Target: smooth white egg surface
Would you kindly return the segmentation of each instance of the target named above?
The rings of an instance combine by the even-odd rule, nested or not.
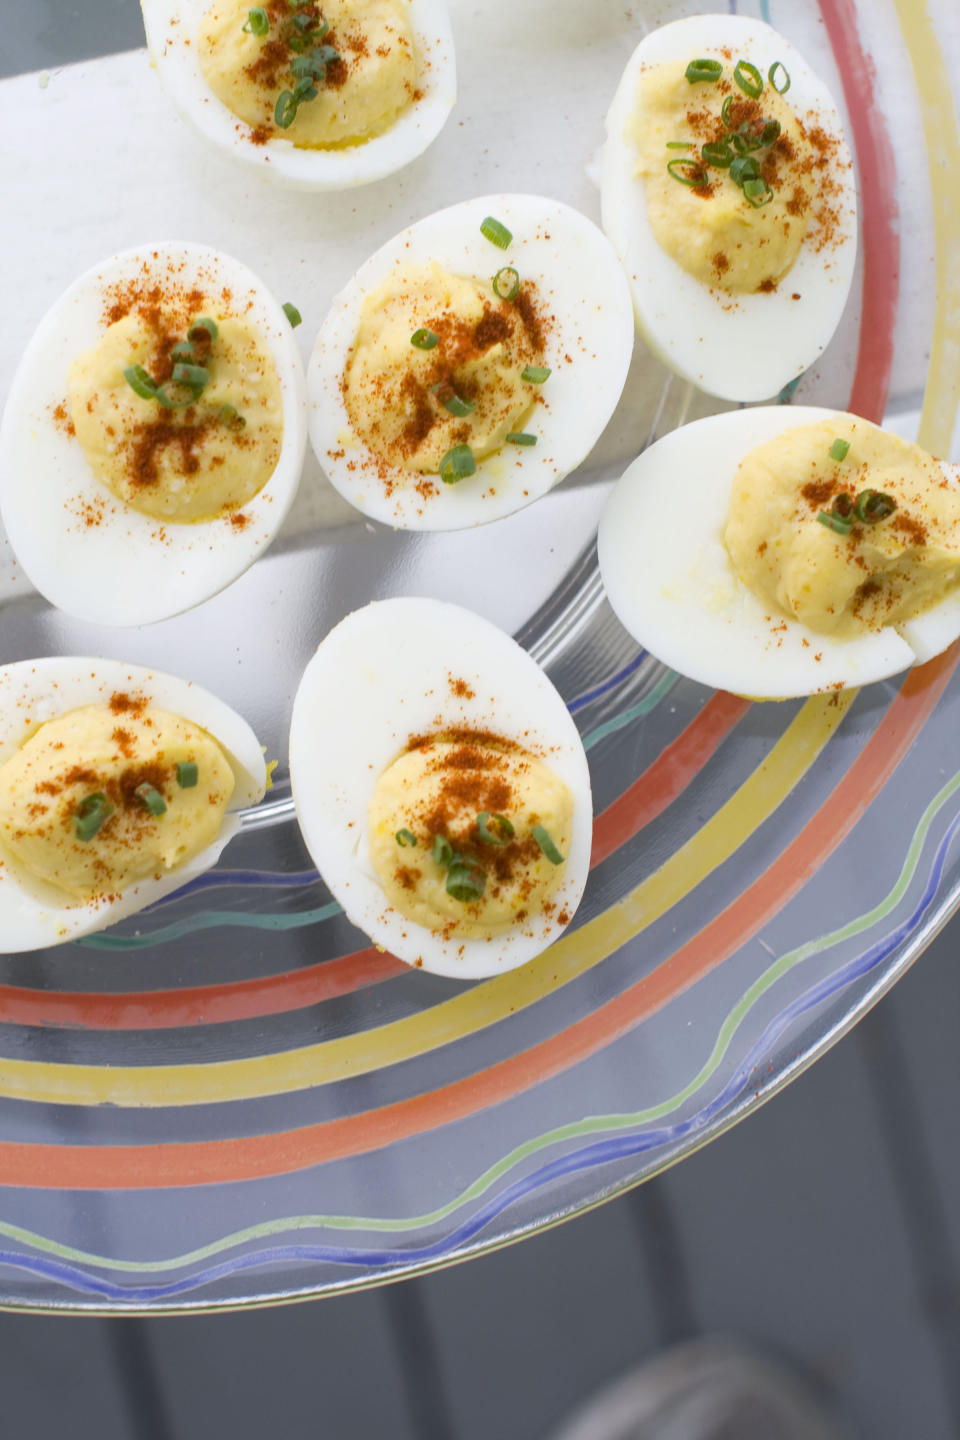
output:
[[[441,131],[456,101],[456,70],[452,32],[444,0],[405,0],[417,63],[414,97],[385,129],[365,139],[340,143],[321,148],[295,144],[272,125],[267,133],[241,119],[213,92],[204,70],[198,41],[203,17],[214,7],[214,0],[141,0],[149,52],[164,88],[183,117],[207,140],[223,153],[279,183],[319,191],[343,190],[378,180],[404,167],[422,153]],[[276,88],[296,83],[285,66]],[[245,24],[248,6],[238,10],[237,30]],[[362,33],[363,5],[357,5],[358,22]],[[271,8],[273,34],[281,17],[273,17]],[[323,7],[300,6],[302,13]]]
[[[558,202],[533,196],[497,194],[458,204],[415,223],[376,252],[337,297],[317,338],[308,368],[311,443],[328,478],[346,499],[370,517],[400,528],[438,530],[466,528],[508,515],[544,495],[587,456],[616,408],[626,379],[634,342],[629,293],[620,265],[603,233],[576,210]],[[375,455],[352,430],[344,399],[343,377],[357,341],[358,327],[367,297],[408,268],[434,265],[453,276],[470,278],[489,288],[500,269],[514,270],[533,295],[544,322],[543,356],[550,377],[536,388],[532,410],[522,429],[536,437],[531,446],[506,443],[478,462],[476,473],[453,484],[443,483],[437,474],[414,474]],[[489,216],[505,228],[510,238],[504,249],[491,242],[480,228]]]
[[[0,767],[10,760],[41,725],[82,707],[108,704],[117,697],[165,710],[202,728],[224,751],[236,784],[216,840],[192,859],[161,876],[137,882],[118,894],[102,895],[86,903],[73,899],[58,887],[27,871],[0,841],[0,952],[11,953],[53,946],[99,930],[146,907],[214,865],[240,824],[237,812],[260,801],[265,791],[266,772],[261,748],[248,724],[223,702],[204,689],[173,676],[137,666],[97,658],[51,657],[0,667]]]
[[[652,351],[668,366],[709,394],[737,402],[768,399],[810,366],[824,350],[840,322],[854,276],[857,246],[857,200],[853,164],[839,112],[826,86],[787,40],[760,21],[734,15],[697,15],[654,29],[639,45],[627,65],[608,113],[601,176],[603,226],[627,272],[639,331]],[[813,206],[813,216],[794,264],[769,292],[733,293],[705,283],[681,265],[657,242],[650,220],[645,183],[638,171],[638,150],[630,131],[643,73],[665,62],[688,62],[700,56],[722,62],[727,81],[739,59],[747,61],[759,71],[766,95],[770,95],[769,71],[777,62],[789,72],[790,86],[782,98],[793,107],[806,132],[828,145],[831,192],[828,203]],[[664,168],[672,158],[698,155],[696,148],[681,149],[663,149]],[[703,84],[690,86],[691,113],[699,103],[698,94],[714,88]],[[678,208],[688,198],[676,184]],[[720,252],[716,263],[726,266],[728,258]]]
[[[294,702],[290,738],[290,772],[297,813],[307,846],[330,890],[359,930],[409,964],[462,979],[486,976],[518,966],[544,950],[572,918],[587,880],[592,839],[592,807],[589,773],[582,743],[564,702],[542,670],[509,636],[475,614],[456,606],[427,599],[405,598],[375,603],[351,614],[330,632],[307,667]],[[562,878],[547,913],[532,913],[495,938],[457,938],[409,921],[388,901],[370,860],[370,807],[381,776],[417,737],[451,732],[494,735],[545,761],[573,798],[572,822]],[[430,867],[423,845],[397,852],[398,857]]]
[[[251,565],[276,536],[297,492],[306,444],[306,412],[303,366],[289,321],[279,303],[244,265],[220,252],[195,244],[165,242],[120,253],[80,276],[40,322],[13,379],[0,428],[0,512],[16,556],[30,580],[47,599],[71,615],[108,626],[141,625],[179,614],[220,591]],[[116,306],[134,311],[152,294],[194,295],[196,309],[245,321],[273,361],[279,383],[282,430],[277,461],[264,487],[245,503],[213,518],[187,523],[155,519],[119,499],[92,470],[75,432],[66,401],[74,361],[91,351],[105,334]]]
[[[651,654],[684,675],[705,684],[755,698],[779,699],[871,683],[932,657],[960,635],[960,597],[955,590],[916,619],[851,638],[839,638],[816,631],[769,608],[735,574],[723,537],[735,474],[743,457],[754,448],[797,427],[838,419],[848,430],[867,423],[828,409],[781,406],[739,410],[699,420],[667,435],[634,461],[617,484],[602,515],[598,536],[599,565],[608,598],[621,623]],[[940,463],[946,485],[960,489],[960,469]]]

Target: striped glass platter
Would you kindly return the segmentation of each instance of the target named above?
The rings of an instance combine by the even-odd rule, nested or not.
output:
[[[888,683],[795,703],[755,704],[687,682],[635,647],[604,602],[593,549],[597,518],[613,482],[645,443],[718,405],[675,379],[639,346],[623,403],[587,464],[533,508],[486,528],[444,536],[395,534],[346,510],[311,461],[282,539],[243,579],[192,614],[137,631],[99,630],[54,611],[31,590],[0,543],[0,662],[58,653],[111,655],[202,681],[248,718],[278,764],[278,782],[214,871],[113,930],[45,953],[0,957],[0,1304],[37,1309],[128,1311],[211,1309],[336,1292],[470,1256],[572,1215],[676,1162],[763,1103],[842,1035],[914,960],[960,898],[957,650]],[[596,811],[592,874],[576,923],[546,954],[520,970],[469,986],[407,969],[352,929],[314,871],[299,837],[285,776],[291,695],[316,643],[345,614],[371,597],[424,594],[468,604],[516,635],[550,672],[581,729],[591,766]],[[461,75],[459,104],[439,141],[407,170],[382,183],[331,197],[286,193],[210,154],[168,108],[144,51],[0,82],[1,132],[31,137],[4,156],[3,252],[11,285],[0,352],[0,394],[39,316],[77,274],[116,249],[172,236],[214,244],[244,260],[301,313],[304,353],[355,264],[406,223],[456,200],[501,189],[545,192],[600,217],[592,178],[607,105],[629,53],[652,26],[707,6],[640,0],[450,0]],[[960,369],[960,141],[951,78],[960,73],[960,17],[952,0],[744,0],[803,50],[840,100],[855,151],[862,215],[860,266],[842,327],[815,367],[779,399],[855,409],[956,460]],[[118,143],[116,115],[136,115],[137,146]]]

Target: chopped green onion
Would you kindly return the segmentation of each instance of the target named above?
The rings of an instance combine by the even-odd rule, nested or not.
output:
[[[149,399],[155,399],[157,394],[157,386],[145,369],[139,363],[126,367],[123,372],[124,377],[136,394],[142,398]]]
[[[260,38],[269,32],[269,19],[266,9],[262,7],[255,7],[248,12],[247,20],[241,29]]]
[[[693,142],[683,142],[674,141],[670,142],[666,142],[666,148],[673,149],[688,149],[692,147]]]
[[[781,132],[781,127],[779,122],[773,118],[764,122],[763,128],[760,133],[759,142],[761,146],[766,147],[774,144],[780,136]]]
[[[721,108],[721,119],[727,130],[732,128],[730,113],[736,97],[731,93],[725,99]]]
[[[147,782],[143,782],[135,788],[135,793],[144,806],[152,816],[158,817],[166,813],[167,807],[164,797],[154,786]]]
[[[184,363],[178,363],[173,367],[172,378],[174,383],[201,389],[209,382],[209,371],[206,367]]]
[[[476,460],[473,452],[468,444],[458,444],[451,448],[442,458],[439,465],[439,474],[442,481],[446,484],[454,484],[474,474],[477,468]]]
[[[504,250],[511,244],[513,237],[512,232],[498,220],[488,215],[481,223],[481,232],[491,243]]]
[[[199,399],[202,392],[202,387],[178,385],[174,382],[165,382],[156,388],[155,398],[167,409],[173,409],[189,407]],[[174,389],[181,393],[174,394]]]
[[[75,813],[75,837],[85,843],[94,837],[114,812],[115,807],[103,792],[97,792],[84,798],[80,803]]]
[[[307,54],[302,54],[295,56],[291,63],[291,70],[294,76],[300,80],[308,79],[325,79],[327,66],[340,58],[338,53],[332,46],[323,46],[312,50]]]
[[[231,428],[237,429],[241,429],[245,427],[247,423],[246,418],[237,411],[236,407],[230,404],[224,404],[220,406],[219,415],[221,422]]]
[[[537,441],[537,436],[533,434],[525,432],[511,432],[506,437],[506,443],[527,447],[536,445]]]
[[[444,835],[436,835],[431,851],[431,857],[436,864],[443,868],[448,868],[456,858],[456,854],[449,840]]]
[[[763,80],[759,70],[749,62],[740,59],[734,69],[733,76],[735,82],[741,90],[751,98],[756,100],[763,92]]]
[[[170,358],[176,361],[192,361],[195,357],[195,349],[193,344],[188,340],[186,341],[179,341],[170,349]]]
[[[859,520],[869,524],[875,524],[889,517],[896,508],[896,500],[890,495],[871,489],[867,489],[859,493],[854,504],[854,512]]]
[[[739,156],[746,156],[752,147],[747,137],[743,132],[743,126],[741,129],[730,134],[729,141]]]
[[[692,84],[701,82],[716,83],[722,75],[723,67],[720,61],[708,58],[697,58],[690,61],[685,72],[685,78]]]
[[[481,898],[484,892],[486,883],[486,873],[479,865],[459,861],[450,865],[445,888],[450,897],[466,903],[475,902]]]
[[[219,332],[216,322],[211,317],[200,317],[191,324],[188,331],[188,339],[196,342],[206,335],[211,343],[217,340]]]
[[[730,166],[734,156],[729,143],[725,141],[705,143],[701,150],[701,155],[705,163],[712,165],[717,168],[726,168]]]
[[[745,197],[754,208],[760,208],[773,200],[773,192],[763,178],[745,180],[743,187],[743,192]]]
[[[290,17],[291,24],[305,34],[313,23],[313,18],[304,5],[294,16]]]
[[[730,175],[736,184],[742,186],[748,181],[757,180],[760,176],[759,168],[756,161],[750,156],[738,156],[730,164]]]
[[[841,438],[837,438],[830,447],[829,454],[830,458],[838,462],[842,462],[846,457],[850,448],[850,442]]]
[[[503,267],[494,275],[492,283],[494,293],[501,299],[507,301],[515,300],[520,290],[520,275],[514,267]]]
[[[439,338],[437,334],[430,329],[425,327],[421,327],[415,331],[411,338],[411,345],[422,350],[431,350],[438,344]]]
[[[507,816],[495,814],[491,817],[490,812],[485,811],[478,814],[476,823],[479,839],[484,843],[500,847],[507,844],[515,833],[514,826]],[[495,823],[496,829],[490,830],[490,819]]]
[[[558,865],[564,862],[564,857],[560,852],[547,831],[543,826],[539,824],[533,827],[532,833],[534,838],[545,856],[551,864]]]
[[[295,328],[302,323],[302,317],[298,309],[290,302],[285,302],[282,307],[285,314],[292,328]]]
[[[667,169],[671,176],[680,183],[692,188],[700,187],[706,183],[707,177],[702,162],[696,159],[686,157],[671,161],[667,164]]]
[[[302,77],[296,81],[293,90],[293,99],[297,106],[301,103],[315,99],[319,92],[310,77]]]
[[[817,516],[817,520],[826,527],[843,536],[849,535],[852,525],[852,516],[844,516],[833,510],[828,512],[822,511]]]
[[[299,106],[299,102],[290,90],[285,89],[279,95],[275,104],[274,121],[281,128],[288,129],[295,119]]]
[[[521,373],[521,380],[530,383],[539,385],[545,382],[549,377],[552,370],[548,367],[529,365],[524,367]]]
[[[194,788],[198,782],[198,766],[196,762],[187,761],[177,763],[176,770],[176,778],[179,788]]]
[[[463,399],[455,394],[451,395],[442,401],[444,408],[452,415],[458,418],[463,418],[473,413],[476,407],[474,402]]]
[[[770,67],[768,73],[768,81],[778,94],[783,95],[790,89],[791,83],[791,78],[785,66],[778,59]],[[778,70],[782,73],[784,83],[778,84],[775,75]]]
[[[418,844],[416,837],[412,831],[404,827],[397,831],[395,836],[396,842],[401,848],[414,847]]]

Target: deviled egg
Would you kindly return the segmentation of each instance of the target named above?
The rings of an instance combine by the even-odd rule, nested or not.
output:
[[[294,700],[290,737],[290,772],[297,814],[308,849],[325,881],[354,924],[405,963],[464,979],[506,971],[538,955],[570,922],[586,884],[592,838],[591,782],[582,743],[564,702],[540,668],[510,637],[472,612],[431,599],[405,598],[375,603],[350,615],[329,633],[308,665]]]
[[[42,320],[17,369],[0,426],[0,513],[19,562],[37,590],[67,613],[105,625],[140,625],[182,612],[218,592],[244,571],[273,540],[296,494],[307,440],[303,364],[285,311],[246,267],[221,253],[198,245],[167,242],[121,253],[86,273],[71,286]]]
[[[493,195],[458,204],[412,225],[374,254],[335,300],[314,346],[308,372],[311,443],[328,478],[346,499],[370,517],[401,528],[438,530],[468,527],[507,515],[543,495],[586,457],[613,413],[625,382],[634,343],[629,294],[620,266],[605,236],[586,218],[560,202],[524,195]]]
[[[0,667],[0,951],[10,953],[48,947],[91,933],[147,906],[213,865],[239,827],[238,811],[261,800],[267,779],[262,751],[250,727],[231,708],[205,690],[170,675],[99,658],[53,657]]]
[[[707,417],[666,435],[634,461],[617,484],[601,517],[598,538],[599,565],[610,604],[627,630],[658,659],[696,681],[752,697],[778,699],[869,683],[929,659],[960,636],[960,468],[936,460],[917,447],[851,414],[809,407],[763,407]]]
[[[281,182],[317,190],[345,189],[382,178],[412,161],[437,137],[456,100],[456,76],[452,35],[444,0],[333,0],[301,4],[278,0],[252,7],[247,0],[141,0],[148,45],[162,83],[184,118],[221,151]]]
[[[809,367],[825,348],[840,321],[854,276],[858,210],[854,170],[838,110],[826,87],[792,45],[764,23],[743,16],[695,15],[651,31],[632,55],[610,106],[602,163],[602,224],[627,272],[639,331],[661,361],[708,393],[730,400],[749,401],[767,399]]]

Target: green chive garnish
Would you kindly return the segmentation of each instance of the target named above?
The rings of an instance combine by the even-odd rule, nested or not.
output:
[[[143,782],[135,788],[135,794],[152,816],[159,817],[166,812],[167,806],[163,796],[154,786],[147,782]]]
[[[770,67],[768,73],[768,81],[778,94],[783,95],[790,89],[791,82],[791,78],[785,66],[778,59]],[[782,73],[782,80],[784,82],[779,85],[775,76],[778,71]]]
[[[532,833],[541,850],[550,863],[556,865],[563,863],[564,857],[560,852],[547,831],[543,826],[539,824],[533,827]]]
[[[732,129],[730,114],[733,105],[735,101],[735,96],[731,93],[725,99],[721,108],[721,120],[727,129]]]
[[[168,409],[184,408],[194,404],[199,399],[202,392],[202,387],[178,385],[171,381],[157,387],[154,398],[163,406]]]
[[[773,200],[773,192],[763,178],[745,180],[743,187],[744,196],[754,208],[760,208]]]
[[[551,369],[547,367],[528,365],[521,371],[521,379],[526,382],[539,385],[545,382],[549,377],[551,373]]]
[[[474,402],[463,399],[454,393],[440,402],[449,413],[458,418],[463,418],[474,412],[476,407]]]
[[[178,762],[176,769],[176,778],[179,788],[194,788],[198,782],[198,767],[197,762],[187,762]]]
[[[759,138],[759,144],[764,147],[773,145],[779,137],[781,133],[781,127],[779,121],[772,119],[764,122]]]
[[[479,838],[483,843],[498,846],[506,845],[516,832],[509,818],[500,814],[491,815],[486,811],[478,814],[476,824]],[[491,820],[495,828],[491,829]]]
[[[707,177],[702,162],[696,159],[685,157],[668,162],[667,169],[671,176],[680,183],[692,188],[698,188],[706,183]]]
[[[457,862],[450,865],[445,888],[450,896],[465,903],[475,902],[481,898],[484,892],[486,883],[486,873],[482,868],[476,865],[463,862]]]
[[[850,442],[841,438],[837,438],[830,447],[829,454],[830,458],[838,462],[842,462],[846,457],[850,448]]]
[[[431,857],[436,864],[443,868],[449,867],[456,857],[456,853],[448,839],[442,835],[436,835],[431,850]]]
[[[833,510],[820,512],[816,517],[819,522],[836,533],[843,536],[849,535],[852,525],[852,515],[842,515]]]
[[[201,389],[209,382],[209,371],[206,367],[184,363],[179,363],[174,366],[172,376],[174,383]]]
[[[674,141],[670,142],[666,142],[666,148],[673,149],[688,149],[692,147],[693,142],[683,142]]]
[[[197,341],[205,334],[212,343],[218,338],[219,330],[215,321],[209,317],[201,317],[192,323],[188,331],[188,340]]]
[[[481,223],[481,233],[493,244],[504,251],[511,244],[513,237],[512,232],[498,220],[488,215]]]
[[[501,299],[507,301],[515,301],[520,289],[520,275],[514,267],[503,267],[494,275],[492,283],[494,293]]]
[[[149,399],[155,399],[157,394],[157,386],[151,377],[141,365],[136,364],[126,367],[123,372],[124,377],[136,394],[142,398]]]
[[[438,335],[429,328],[423,327],[416,330],[411,338],[411,345],[419,349],[426,351],[435,348],[438,343],[439,339]]]
[[[869,488],[859,493],[854,504],[854,512],[859,520],[868,524],[875,524],[889,517],[896,509],[896,500],[890,495]]]
[[[451,448],[442,458],[439,465],[439,474],[442,481],[446,484],[454,484],[465,478],[472,476],[476,472],[477,464],[473,451],[468,444],[458,444]]]
[[[80,803],[75,813],[75,835],[78,840],[87,842],[95,836],[114,812],[115,807],[103,792],[97,792],[84,798]]]
[[[734,68],[733,77],[735,82],[741,90],[751,98],[756,100],[762,94],[763,88],[762,76],[756,66],[741,59]]]
[[[685,77],[691,84],[703,82],[710,83],[716,83],[721,77],[723,69],[722,63],[718,60],[706,58],[695,58],[689,62],[685,72]]]
[[[245,417],[241,415],[233,405],[229,404],[224,404],[220,406],[219,415],[221,422],[230,428],[241,429],[245,427],[247,423]]]
[[[262,7],[255,7],[249,11],[246,23],[242,27],[243,31],[250,33],[258,37],[266,35],[269,30],[269,18],[266,10]]]
[[[299,102],[290,90],[284,89],[279,95],[275,104],[274,119],[277,126],[285,129],[290,127],[294,120],[299,106]]]
[[[725,141],[719,142],[709,142],[702,146],[701,153],[704,162],[718,168],[728,168],[735,157],[729,144]]]
[[[417,839],[413,832],[404,827],[397,831],[395,835],[396,843],[402,848],[417,846]]]
[[[176,361],[184,361],[191,362],[195,357],[195,346],[188,340],[186,341],[179,341],[173,345],[170,351],[170,358]]]
[[[292,328],[295,328],[302,323],[302,317],[298,309],[290,302],[285,302],[282,307],[285,314]]]
[[[759,168],[755,159],[750,156],[739,155],[730,164],[730,175],[736,184],[742,187],[747,181],[753,181],[760,178]]]
[[[506,443],[527,447],[536,445],[537,441],[537,436],[533,434],[525,432],[511,432],[506,437]]]

